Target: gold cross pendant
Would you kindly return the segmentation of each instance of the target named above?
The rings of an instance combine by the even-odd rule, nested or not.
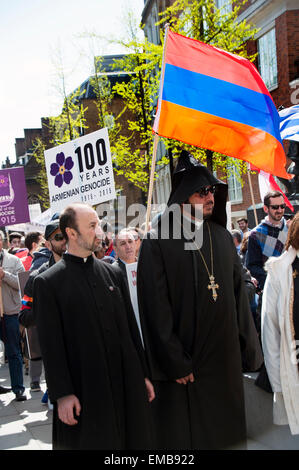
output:
[[[215,283],[215,279],[213,275],[209,276],[210,281],[210,285],[209,283],[208,288],[209,290],[212,289],[212,296],[214,301],[216,301],[218,296],[218,295],[216,291],[219,287],[219,285]]]

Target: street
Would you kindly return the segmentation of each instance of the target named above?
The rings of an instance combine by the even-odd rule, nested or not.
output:
[[[41,399],[46,388],[46,384],[43,375],[41,383],[42,392],[30,392],[30,377],[24,374],[24,384],[26,388],[27,401],[21,402],[14,401],[15,396],[13,392],[0,395],[0,450],[51,450],[52,446],[52,411],[49,410],[47,405],[41,403]],[[0,366],[0,385],[10,388],[9,372],[7,364]]]

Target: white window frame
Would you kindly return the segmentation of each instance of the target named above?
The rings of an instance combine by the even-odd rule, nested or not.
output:
[[[229,201],[233,204],[238,204],[243,202],[243,198],[242,185],[240,181],[237,176],[236,172],[238,172],[238,168],[234,165],[228,164],[228,169],[232,170],[230,173],[227,177],[228,191]]]
[[[228,1],[230,0],[216,0],[216,5],[219,10],[221,10],[221,14],[225,14],[233,12],[232,11],[232,4]]]
[[[276,35],[275,26],[266,32],[258,38],[258,55],[259,71],[261,76],[267,87],[270,91],[278,87],[278,77],[277,56],[276,39]]]

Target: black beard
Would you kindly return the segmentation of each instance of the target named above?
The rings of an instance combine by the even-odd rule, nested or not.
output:
[[[52,246],[52,252],[61,257],[62,257],[63,253],[67,250],[61,250],[59,251],[55,250]]]
[[[193,204],[191,204],[191,216],[197,219],[198,219],[198,215],[202,216],[200,218],[200,219],[203,218],[205,220],[209,219],[211,217],[212,213],[210,214],[208,214],[204,216],[201,210],[199,215],[197,210],[196,212],[195,205]]]

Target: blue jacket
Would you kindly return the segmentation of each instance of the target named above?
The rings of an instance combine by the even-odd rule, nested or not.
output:
[[[34,253],[33,258],[32,265],[31,263],[30,271],[33,271],[37,269],[50,259],[52,253],[51,252],[51,251],[44,247],[45,248],[42,248],[38,251]]]
[[[274,226],[266,219],[262,220],[258,226],[251,230],[248,240],[248,245],[246,257],[246,265],[253,277],[256,278],[259,284],[259,287],[262,291],[266,278],[266,272],[264,269],[265,262],[272,256],[276,257],[280,256],[284,248],[286,242],[288,230],[285,219],[283,217],[281,226]]]

